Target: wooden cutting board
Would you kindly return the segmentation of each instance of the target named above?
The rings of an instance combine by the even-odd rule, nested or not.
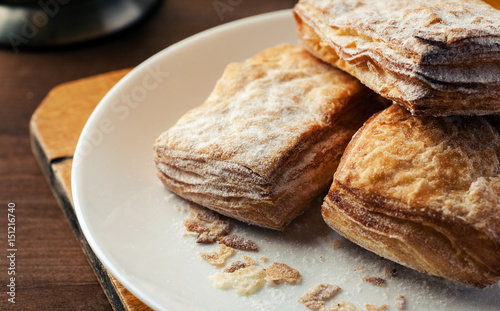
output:
[[[73,206],[71,188],[71,170],[73,156],[79,136],[89,116],[102,98],[130,69],[124,69],[59,85],[49,92],[47,96],[33,114],[30,123],[30,133],[32,149],[47,180],[57,200],[68,220],[83,250],[114,310],[130,310],[139,311],[151,309],[144,304],[120,284],[105,268],[90,248],[80,228]]]

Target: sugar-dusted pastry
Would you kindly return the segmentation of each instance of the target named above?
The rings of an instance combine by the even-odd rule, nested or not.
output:
[[[452,115],[483,115],[500,113],[500,11],[479,0],[300,0],[294,9],[299,35],[307,48],[318,57],[350,73],[379,94],[404,106],[415,115],[447,116]]]
[[[352,77],[320,61],[298,46],[282,45],[261,52],[252,58],[241,63],[230,64],[203,105],[188,112],[172,127],[158,138],[154,145],[156,165],[162,182],[175,193],[189,200],[228,216],[256,225],[281,230],[295,217],[304,211],[315,198],[328,189],[343,151],[353,134],[372,113],[380,108],[380,98]]]
[[[350,142],[335,174],[333,184],[323,204],[322,213],[325,220],[330,226],[350,240],[382,256],[422,272],[480,288],[495,284],[500,278],[500,116],[474,117],[443,117],[413,116],[399,105],[393,105],[367,121]]]

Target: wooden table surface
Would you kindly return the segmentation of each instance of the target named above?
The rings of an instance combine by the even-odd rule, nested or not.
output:
[[[0,283],[4,289],[9,282],[8,270],[9,266],[7,236],[9,202],[15,204],[16,228],[16,305],[9,303],[5,289],[0,296],[0,310],[112,310],[69,225],[44,178],[30,147],[28,126],[31,115],[50,90],[61,83],[120,69],[134,67],[155,53],[184,38],[201,31],[236,19],[276,10],[290,8],[295,4],[295,0],[164,0],[153,13],[140,23],[116,35],[92,42],[63,48],[15,52],[7,47],[0,50],[0,222],[0,246],[3,250],[0,262]],[[226,12],[217,11],[214,5],[226,5]]]

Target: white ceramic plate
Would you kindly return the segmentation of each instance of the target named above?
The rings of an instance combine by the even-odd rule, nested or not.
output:
[[[233,222],[234,231],[255,241],[260,247],[259,254],[239,252],[231,261],[247,255],[259,261],[259,266],[264,268],[272,262],[282,262],[299,270],[303,278],[301,285],[266,286],[255,294],[243,298],[230,290],[221,290],[212,286],[208,278],[221,270],[200,259],[199,252],[218,249],[218,245],[197,245],[192,237],[182,235],[187,203],[166,190],[157,178],[153,160],[152,144],[159,134],[170,127],[183,113],[203,102],[228,63],[243,60],[266,48],[282,43],[296,43],[295,26],[290,9],[245,19],[208,30],[172,46],[145,61],[119,82],[105,97],[92,114],[81,135],[76,151],[72,176],[73,196],[78,219],[89,244],[106,267],[122,284],[145,303],[155,309],[168,310],[307,310],[297,299],[319,283],[337,284],[344,290],[333,299],[352,302],[362,310],[366,303],[377,305],[387,304],[394,311],[393,300],[396,295],[404,295],[408,303],[407,310],[497,310],[500,305],[500,289],[498,284],[483,291],[463,287],[417,273],[382,259],[346,241],[324,225],[319,214],[319,205],[315,204],[306,215],[300,217],[283,233],[248,226],[238,222]],[[385,267],[398,270],[398,277],[389,279],[386,288],[374,286],[362,281],[363,276],[383,276]],[[344,248],[332,249],[332,242],[336,238],[344,243]],[[260,262],[259,257],[269,257],[269,263]]]

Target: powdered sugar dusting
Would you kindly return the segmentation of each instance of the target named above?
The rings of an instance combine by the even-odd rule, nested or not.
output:
[[[309,47],[317,53],[320,49],[313,44],[330,47],[346,64],[334,57],[332,62],[355,76],[368,86],[383,96],[402,104],[414,113],[437,115],[468,114],[488,114],[500,111],[500,33],[500,11],[479,0],[300,0],[295,10],[305,24],[309,25],[320,38],[320,42],[309,43]],[[311,37],[304,35],[306,44]],[[328,58],[332,52],[328,51],[324,57]],[[417,104],[423,106],[415,108]]]
[[[169,145],[180,150],[188,150],[194,154],[203,154],[210,158],[238,163],[262,174],[290,152],[290,148],[295,148],[300,140],[304,139],[304,129],[316,124],[319,128],[328,126],[328,116],[334,115],[344,104],[346,84],[359,84],[354,79],[339,72],[311,57],[298,56],[306,52],[300,47],[287,47],[279,48],[267,53],[265,61],[257,65],[255,59],[238,64],[229,64],[225,74],[219,81],[204,105],[189,112],[180,119],[177,124],[159,138],[157,145]],[[297,64],[290,63],[298,60]]]
[[[403,48],[408,51],[413,51],[415,55],[419,55],[422,50],[439,47],[439,43],[458,43],[463,39],[474,40],[479,37],[482,45],[492,45],[500,43],[500,12],[482,1],[474,0],[428,0],[424,1],[398,0],[389,1],[385,0],[306,0],[302,1],[317,7],[325,14],[325,18],[328,25],[335,28],[355,29],[368,36],[374,41],[381,41],[389,45],[396,50]]]

